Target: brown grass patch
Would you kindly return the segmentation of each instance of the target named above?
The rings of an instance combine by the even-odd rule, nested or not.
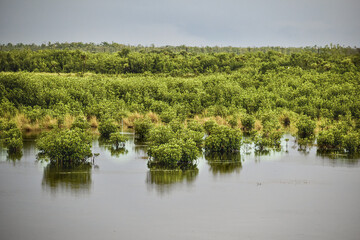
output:
[[[72,125],[75,120],[75,117],[68,114],[67,113],[64,117],[64,121],[63,126],[65,128],[70,129]]]
[[[58,123],[57,119],[55,118],[50,117],[52,116],[47,115],[42,119],[40,124],[41,128],[46,129],[52,129],[56,127],[57,127]]]
[[[215,118],[215,122],[216,120],[217,124],[222,125],[228,125],[227,121],[225,120],[227,119],[225,119],[220,116],[216,116]]]
[[[38,131],[41,129],[39,124],[37,120],[35,123],[31,123],[31,122],[24,114],[20,113],[16,115],[13,120],[14,120],[18,128],[22,130],[23,131],[29,132],[32,131]]]
[[[142,118],[144,117],[140,114],[136,112],[135,113],[131,113],[128,117],[123,119],[123,122],[124,126],[128,127],[129,128],[133,128],[135,120]]]
[[[149,117],[150,120],[154,123],[158,123],[160,121],[159,116],[155,113],[150,111],[150,112],[147,113],[146,116]]]
[[[99,126],[97,119],[97,117],[95,116],[91,116],[89,120],[89,125],[90,123],[91,128],[96,128],[94,129],[98,128],[98,124]]]
[[[262,125],[260,120],[255,120],[254,129],[257,131],[261,131],[262,129]]]

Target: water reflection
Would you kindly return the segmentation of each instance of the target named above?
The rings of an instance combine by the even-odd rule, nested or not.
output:
[[[7,159],[8,161],[12,161],[15,166],[16,164],[16,162],[21,160],[21,159],[23,156],[23,151],[18,151],[20,152],[11,153],[7,152],[8,156],[7,154]]]
[[[69,191],[69,190],[73,193],[78,194],[89,193],[91,189],[92,180],[91,175],[91,168],[92,168],[90,164],[88,164],[73,168],[60,167],[53,164],[48,164],[44,169],[42,184],[43,189],[53,194],[59,191]]]
[[[350,167],[353,166],[357,166],[359,163],[360,155],[351,155],[342,153],[334,152],[326,152],[317,150],[316,152],[316,156],[321,158],[325,161],[332,166],[346,166]]]
[[[120,147],[116,148],[113,144],[109,143],[110,142],[106,139],[101,137],[98,139],[99,147],[102,149],[106,150],[110,152],[111,156],[118,157],[120,157],[122,155],[126,155],[128,154],[128,150],[124,147]]]
[[[239,173],[242,167],[240,151],[235,153],[205,153],[205,158],[210,168],[209,170],[214,174],[212,175],[227,174],[232,173],[234,172]]]
[[[180,186],[184,183],[187,185],[191,185],[195,180],[198,174],[198,170],[178,171],[165,171],[161,170],[157,171],[156,170],[152,170],[147,172],[146,182],[148,186],[148,189],[151,190],[155,189],[159,194],[169,193],[171,190],[176,188]]]

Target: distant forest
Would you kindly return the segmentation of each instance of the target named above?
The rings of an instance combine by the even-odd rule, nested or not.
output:
[[[352,68],[360,69],[360,50],[356,48],[336,46],[295,48],[271,47],[249,48],[223,47],[203,47],[169,46],[161,47],[131,46],[114,43],[109,44],[105,42],[100,44],[86,43],[50,43],[46,45],[24,44],[15,44],[1,45],[0,58],[0,71],[7,72],[17,72],[21,71],[30,72],[71,73],[82,73],[86,72],[106,74],[151,73],[157,74],[161,73],[176,76],[207,74],[222,72],[230,73],[246,66],[254,67],[258,66],[262,72],[273,69],[292,67],[299,67],[305,70],[315,70],[319,72],[329,71],[340,73],[348,71]]]
[[[347,47],[331,44],[323,47],[319,46],[295,47],[282,47],[278,46],[272,47],[271,46],[265,47],[237,47],[227,46],[223,47],[215,46],[212,47],[208,46],[202,47],[181,45],[179,46],[165,46],[155,47],[155,45],[146,46],[140,45],[135,46],[116,43],[103,42],[99,44],[93,43],[84,43],[80,42],[64,43],[54,42],[56,43],[47,42],[49,43],[40,45],[34,44],[26,44],[20,43],[14,44],[10,43],[6,44],[0,44],[0,51],[23,50],[30,50],[34,51],[54,49],[59,50],[79,50],[87,52],[98,53],[103,52],[112,53],[120,51],[124,49],[128,49],[135,52],[143,52],[147,53],[156,52],[162,52],[166,51],[176,53],[184,51],[190,53],[229,53],[242,54],[252,52],[259,52],[276,51],[285,54],[289,54],[301,52],[305,50],[315,53],[326,52],[331,49],[335,49],[345,54],[353,54],[360,53],[360,48],[347,46]]]

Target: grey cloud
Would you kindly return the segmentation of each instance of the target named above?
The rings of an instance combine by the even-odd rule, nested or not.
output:
[[[182,44],[191,45],[213,45],[254,46],[272,45],[291,46],[322,45],[332,43],[344,45],[359,45],[360,33],[360,3],[355,0],[261,0],[246,1],[242,0],[202,0],[198,1],[188,0],[179,1],[173,0],[122,0],[118,1],[112,0],[64,0],[60,1],[42,0],[1,0],[0,5],[0,43],[14,42],[39,43],[50,41],[67,41],[100,42],[105,41],[132,44],[178,45]]]

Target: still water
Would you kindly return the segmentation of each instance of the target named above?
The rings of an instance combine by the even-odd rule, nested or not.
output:
[[[246,155],[244,148],[241,154],[204,156],[197,161],[199,170],[183,174],[175,172],[149,172],[147,168],[146,146],[135,143],[133,135],[129,135],[129,140],[126,144],[126,151],[118,152],[112,151],[95,140],[93,144],[93,152],[101,154],[95,159],[96,167],[72,170],[55,169],[36,161],[36,152],[34,140],[25,140],[23,155],[10,159],[4,149],[0,149],[0,239],[6,240],[77,239],[262,239],[360,239],[360,165],[358,160],[317,156],[315,147],[306,152],[298,151],[291,138],[287,148],[284,142],[282,152],[273,152],[268,155],[256,156],[252,153]]]

